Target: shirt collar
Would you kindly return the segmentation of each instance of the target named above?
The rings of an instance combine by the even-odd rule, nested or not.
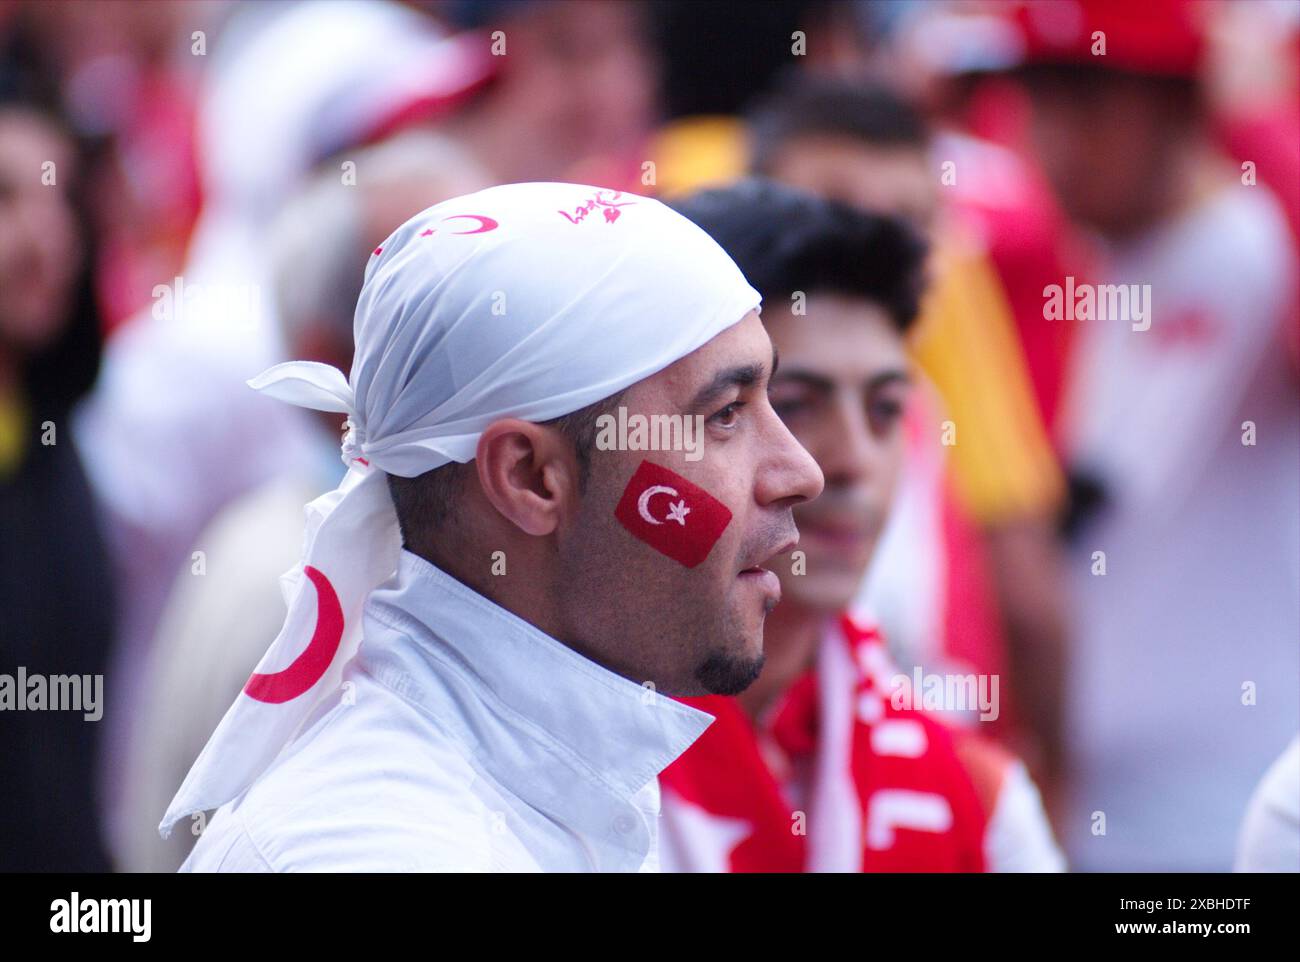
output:
[[[604,784],[621,800],[628,801],[689,747],[714,720],[713,716],[624,678],[589,659],[471,589],[421,557],[403,549],[395,581],[372,593],[366,612],[383,622],[415,620],[425,630],[408,633],[473,683],[480,695],[515,714],[518,734],[553,749],[548,756],[566,764],[528,767],[527,779],[549,782],[546,797],[572,795],[574,771]],[[476,759],[515,790],[520,790],[511,760],[488,758]]]

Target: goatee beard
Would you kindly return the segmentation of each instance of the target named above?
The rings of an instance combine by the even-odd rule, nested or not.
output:
[[[713,651],[696,669],[695,678],[709,694],[722,695],[735,695],[744,691],[758,679],[764,665],[765,655],[760,653],[756,658],[744,658]]]

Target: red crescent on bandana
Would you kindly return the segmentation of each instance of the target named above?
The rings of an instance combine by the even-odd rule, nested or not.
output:
[[[254,673],[244,687],[244,693],[256,700],[267,703],[280,704],[295,699],[308,691],[318,682],[330,665],[339,646],[343,632],[344,620],[340,603],[334,588],[324,574],[313,566],[304,566],[304,571],[315,587],[317,596],[317,616],[315,630],[308,645],[288,667],[278,672],[267,674]]]
[[[444,222],[455,219],[471,219],[479,221],[479,225],[476,229],[463,231],[452,232],[459,235],[487,232],[496,229],[499,225],[498,221],[490,217],[479,215],[452,215],[443,219]]]

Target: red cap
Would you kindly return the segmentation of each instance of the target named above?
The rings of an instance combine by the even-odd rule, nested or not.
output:
[[[1086,64],[1133,73],[1194,78],[1199,73],[1206,47],[1202,20],[1205,3],[1193,0],[1025,0],[1016,9],[1013,17],[1025,44],[1023,62],[1031,64]]]

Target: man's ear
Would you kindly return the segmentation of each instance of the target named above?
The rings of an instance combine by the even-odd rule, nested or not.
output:
[[[516,419],[502,419],[491,424],[483,432],[478,442],[475,461],[480,485],[485,496],[501,515],[527,534],[534,536],[547,536],[559,528],[564,514],[578,500],[578,461],[571,442],[555,428]]]

